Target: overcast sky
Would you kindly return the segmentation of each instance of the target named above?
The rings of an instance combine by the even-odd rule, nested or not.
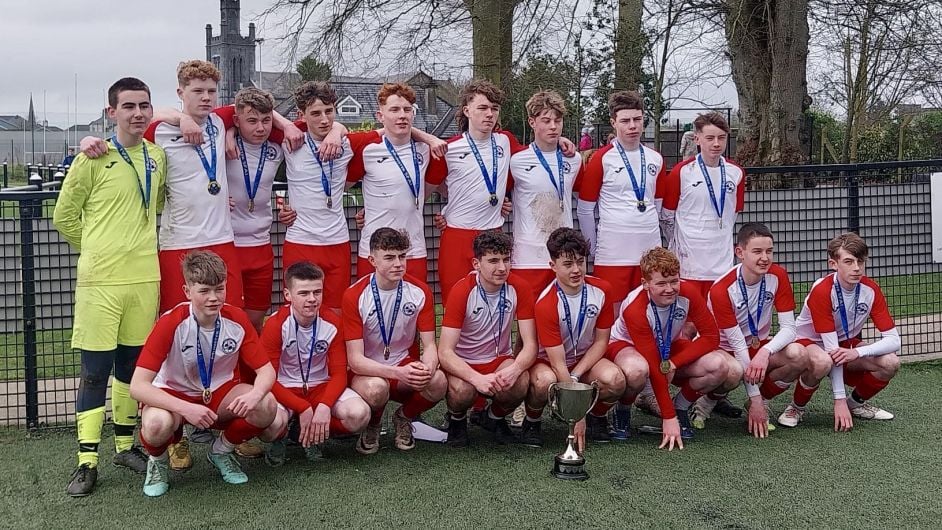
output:
[[[216,35],[219,30],[219,2],[215,0],[161,0],[157,2],[106,0],[87,1],[65,0],[0,0],[0,49],[4,58],[0,62],[0,114],[18,114],[26,116],[31,91],[38,120],[43,118],[43,91],[49,123],[57,125],[66,124],[66,107],[75,112],[75,79],[78,75],[78,121],[86,123],[98,117],[105,103],[104,92],[111,83],[123,76],[139,77],[151,87],[155,105],[173,105],[177,104],[175,70],[181,60],[194,58],[205,59],[205,24],[212,23]],[[246,34],[250,20],[261,26],[256,15],[271,3],[267,0],[242,0],[242,33]],[[265,70],[282,67],[274,64],[275,56],[267,56],[266,43],[262,50],[262,65]],[[256,32],[263,38],[271,29],[262,26]]]
[[[50,124],[62,126],[74,123],[76,75],[77,79],[78,123],[87,123],[98,117],[106,103],[104,93],[109,85],[120,77],[131,76],[139,77],[151,87],[154,104],[158,106],[177,106],[175,71],[179,61],[196,58],[205,59],[205,24],[213,24],[214,35],[219,33],[219,0],[163,0],[147,3],[130,0],[80,0],[0,0],[0,48],[4,56],[0,64],[0,114],[27,115],[30,92],[33,96],[37,120],[42,120],[45,113]],[[285,68],[273,38],[284,31],[276,17],[266,21],[258,17],[272,0],[241,0],[241,31],[246,35],[248,23],[255,21],[258,36],[269,40],[262,45],[262,68],[267,71],[279,71]],[[735,90],[730,82],[718,90],[705,87],[706,95],[694,90],[694,96],[735,106]],[[688,116],[678,115],[670,118],[687,121]]]

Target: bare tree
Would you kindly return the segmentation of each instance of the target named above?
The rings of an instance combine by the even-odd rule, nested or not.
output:
[[[938,33],[942,20],[942,7],[937,0],[811,0],[811,19],[814,30],[813,48],[816,52],[812,66],[817,87],[816,95],[844,112],[844,140],[840,155],[844,162],[857,161],[858,145],[863,128],[868,124],[886,119],[904,102],[930,99],[940,85],[939,74],[939,61],[942,56],[942,41]]]
[[[737,137],[737,160],[748,165],[769,165],[802,163],[806,158],[801,146],[801,133],[807,104],[807,65],[809,34],[808,23],[808,0],[726,0],[725,28],[732,70],[732,76],[737,88],[741,129]]]
[[[474,76],[487,78],[501,85],[509,81],[512,70],[545,33],[569,31],[574,7],[578,1],[528,0],[273,0],[262,16],[277,17],[286,29],[283,41],[287,54],[293,56],[300,50],[315,50],[332,65],[372,72],[384,65],[395,63],[402,69],[412,69],[423,66],[437,73],[448,69],[462,71],[470,62]]]

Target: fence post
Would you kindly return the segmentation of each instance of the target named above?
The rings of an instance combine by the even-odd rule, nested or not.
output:
[[[9,184],[8,173],[8,163],[4,161],[3,166],[3,173],[2,180],[3,178],[3,183],[2,187],[5,188],[9,187],[8,182]]]
[[[35,286],[34,275],[35,269],[33,235],[33,219],[35,215],[35,202],[42,204],[40,200],[26,199],[19,202],[21,270],[23,301],[24,362],[25,376],[26,410],[27,427],[31,429],[39,428],[38,371],[37,360]]]
[[[847,221],[848,223],[847,230],[858,234],[860,229],[859,192],[859,183],[858,170],[855,168],[845,173],[845,178],[848,188],[848,200]]]

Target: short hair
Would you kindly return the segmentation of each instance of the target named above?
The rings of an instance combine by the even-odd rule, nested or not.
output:
[[[555,91],[547,90],[549,91],[540,91],[532,95],[525,104],[528,117],[533,118],[538,117],[546,111],[555,111],[560,117],[564,117],[567,111],[563,98]]]
[[[218,83],[221,77],[220,70],[211,63],[201,60],[192,60],[183,62],[178,65],[177,74],[177,79],[180,87],[185,87],[194,79],[206,80],[210,79]]]
[[[409,235],[403,230],[398,230],[388,227],[383,227],[378,229],[371,235],[369,244],[370,252],[381,250],[404,251],[408,250],[411,246]]]
[[[765,225],[760,223],[746,223],[739,229],[737,236],[737,245],[744,248],[753,238],[762,237],[775,238],[769,228]]]
[[[864,239],[857,234],[852,232],[848,232],[837,236],[830,240],[827,247],[828,258],[837,260],[840,249],[844,249],[856,258],[866,260],[869,255],[869,249]]]
[[[335,105],[338,99],[337,93],[329,82],[321,81],[308,81],[297,87],[294,92],[294,96],[297,107],[303,112],[316,100],[320,100],[326,105]]]
[[[466,132],[469,128],[469,121],[463,112],[464,106],[469,106],[474,97],[479,94],[483,95],[492,103],[499,105],[503,105],[506,99],[505,93],[500,88],[490,81],[485,79],[474,79],[464,86],[459,95],[458,111],[456,115],[457,124],[459,132]]]
[[[658,246],[650,249],[644,252],[640,260],[640,268],[642,275],[645,280],[650,280],[652,276],[653,272],[659,272],[663,277],[678,275],[680,270],[680,262],[674,253],[665,248]]]
[[[107,95],[108,97],[109,107],[116,108],[118,104],[118,97],[121,92],[128,91],[145,91],[150,99],[151,93],[149,88],[144,82],[137,78],[131,77],[125,77],[118,80],[109,87]]]
[[[510,255],[512,252],[513,241],[510,235],[496,230],[486,230],[477,235],[473,241],[473,253],[475,258],[480,259],[489,253],[503,255]]]
[[[285,286],[291,288],[294,282],[299,280],[308,281],[323,280],[325,275],[322,269],[309,261],[300,261],[289,266],[285,272],[284,278]]]
[[[624,110],[637,110],[644,111],[643,101],[637,91],[615,91],[609,97],[608,102],[609,116],[614,119],[619,111]]]
[[[246,107],[250,107],[260,113],[265,114],[273,112],[275,104],[273,96],[267,91],[254,87],[240,89],[236,94],[234,100],[234,104],[237,111],[241,111]]]
[[[227,273],[227,266],[221,257],[217,254],[211,251],[205,250],[195,250],[187,253],[182,260],[182,269],[184,278],[187,285],[200,284],[214,286],[226,283]]]
[[[696,132],[702,132],[703,128],[709,125],[715,126],[728,134],[730,133],[730,127],[725,117],[721,113],[714,111],[703,114],[699,114],[693,123]]]
[[[385,105],[387,100],[390,96],[397,95],[405,99],[414,105],[416,101],[416,93],[411,87],[403,83],[384,83],[377,95],[377,99],[380,106]]]
[[[561,227],[553,231],[548,238],[546,245],[552,260],[556,260],[562,256],[575,258],[578,257],[587,257],[589,254],[589,243],[579,231],[573,228]]]

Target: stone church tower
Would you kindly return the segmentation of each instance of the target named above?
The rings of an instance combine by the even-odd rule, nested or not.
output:
[[[232,104],[235,95],[242,87],[254,86],[252,75],[255,75],[255,23],[248,24],[248,36],[242,36],[240,32],[240,0],[220,0],[221,21],[219,36],[213,36],[211,23],[206,25],[206,60],[213,63],[221,71],[222,75],[219,85],[219,105]]]

